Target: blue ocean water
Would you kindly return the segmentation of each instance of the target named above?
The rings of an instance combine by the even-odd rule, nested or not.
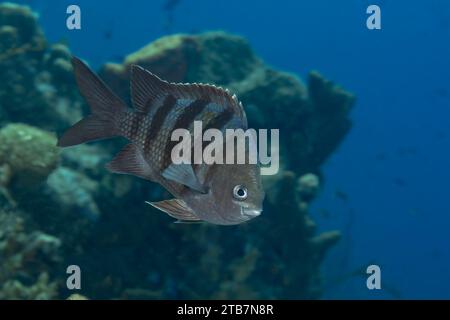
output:
[[[340,229],[344,238],[328,255],[323,267],[327,285],[324,298],[450,298],[450,253],[448,249],[450,220],[449,192],[450,188],[450,131],[449,127],[450,109],[450,2],[443,0],[424,1],[362,0],[335,1],[329,0],[301,1],[180,0],[173,10],[173,22],[169,30],[166,25],[167,13],[162,9],[167,0],[142,1],[135,0],[123,1],[30,1],[18,1],[28,4],[40,12],[40,20],[50,41],[67,40],[73,53],[86,59],[95,67],[109,60],[116,60],[165,34],[176,32],[197,32],[220,29],[246,37],[258,55],[274,67],[292,72],[304,78],[310,70],[318,70],[328,78],[337,82],[357,96],[357,102],[351,116],[354,126],[342,145],[324,167],[325,185],[311,212],[321,230]],[[358,276],[356,271],[370,264],[381,266],[383,291],[367,290],[365,277]],[[65,28],[66,7],[74,2],[82,8],[83,30],[69,31]],[[382,30],[366,29],[366,8],[371,4],[379,4],[382,14]],[[320,214],[325,210],[331,213],[328,218]]]

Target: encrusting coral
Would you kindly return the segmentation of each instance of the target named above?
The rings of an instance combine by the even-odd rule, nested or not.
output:
[[[61,130],[81,116],[82,104],[75,87],[70,60],[70,51],[63,44],[48,45],[43,33],[38,24],[36,15],[27,7],[9,3],[2,3],[0,7],[0,101],[1,108],[0,113],[0,125],[9,122],[21,122],[37,126],[49,130]]]
[[[50,173],[58,166],[59,160],[59,151],[56,145],[56,137],[52,134],[43,130],[24,124],[8,124],[0,130],[0,164],[9,167],[11,172],[10,177],[19,179],[21,184],[35,184],[45,180]]]
[[[60,240],[52,236],[30,228],[26,226],[26,219],[25,215],[17,211],[13,212],[0,209],[0,259],[1,263],[0,272],[0,299],[54,299],[58,297],[58,285],[56,281],[50,281],[48,272],[57,264],[61,261]]]
[[[0,298],[67,298],[73,293],[65,289],[65,268],[70,264],[78,264],[89,281],[83,282],[81,294],[93,299],[104,298],[160,299],[235,298],[319,298],[321,294],[320,264],[327,251],[340,238],[337,231],[316,235],[315,224],[308,216],[309,205],[319,191],[322,181],[320,167],[338,146],[352,125],[348,117],[355,97],[315,72],[310,74],[306,86],[294,75],[273,69],[256,56],[245,39],[222,32],[213,32],[197,35],[175,35],[159,39],[127,57],[122,64],[105,64],[99,73],[113,90],[129,101],[129,71],[131,64],[138,64],[169,81],[213,83],[228,88],[239,96],[246,110],[251,128],[280,128],[281,169],[278,175],[263,177],[267,196],[262,216],[249,223],[227,228],[203,224],[174,224],[170,218],[146,205],[143,201],[164,199],[170,196],[154,184],[134,177],[110,174],[103,167],[123,141],[95,143],[58,152],[55,148],[55,137],[46,131],[59,132],[80,119],[86,107],[77,90],[72,72],[69,49],[61,44],[48,45],[33,13],[25,7],[0,3],[0,108],[0,222]]]

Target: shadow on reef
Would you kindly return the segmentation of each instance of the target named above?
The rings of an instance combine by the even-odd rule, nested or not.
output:
[[[138,64],[166,79],[179,82],[209,82],[228,88],[243,101],[252,128],[280,128],[281,171],[278,175],[264,178],[267,197],[262,216],[246,224],[230,227],[201,224],[174,224],[172,219],[146,205],[143,201],[168,199],[169,195],[156,185],[134,177],[110,174],[103,166],[120,148],[121,140],[79,146],[60,151],[55,147],[56,135],[79,119],[87,108],[78,93],[72,73],[69,49],[61,44],[48,45],[33,13],[28,8],[11,4],[0,4],[0,232],[0,298],[61,299],[72,294],[65,287],[67,265],[78,264],[82,271],[82,294],[90,298],[167,299],[221,298],[226,299],[304,298],[315,299],[321,296],[320,264],[327,251],[339,238],[339,232],[335,231],[316,235],[314,222],[308,217],[308,207],[321,187],[320,167],[341,142],[351,126],[348,116],[355,98],[314,71],[310,73],[306,87],[295,76],[272,69],[255,56],[249,45],[243,38],[220,32],[211,32],[198,35],[175,35],[158,39],[142,49],[129,55],[122,64],[104,64],[100,74],[115,91],[128,100],[130,64]]]

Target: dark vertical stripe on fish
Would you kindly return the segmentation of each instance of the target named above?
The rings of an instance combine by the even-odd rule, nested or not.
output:
[[[225,125],[232,119],[233,115],[233,111],[230,107],[226,109],[222,110],[222,112],[218,114],[213,118],[209,121],[203,130],[203,132],[205,132],[209,129],[215,129],[222,130]],[[214,141],[203,141],[203,138],[202,140],[202,151],[204,150],[206,146],[213,142]],[[194,171],[198,169],[199,164],[194,164]],[[192,157],[194,153],[194,148],[192,145],[191,152]]]
[[[196,116],[200,114],[210,102],[209,100],[205,99],[199,99],[194,101],[186,107],[184,108],[183,112],[176,121],[172,129],[172,132],[177,129],[189,129],[190,124],[195,120]],[[171,162],[171,153],[173,148],[179,141],[171,141],[171,134],[165,144],[166,145],[165,152],[164,150],[165,159],[162,164],[165,169]]]
[[[150,98],[146,101],[146,102],[144,107],[142,111],[143,112],[141,113],[148,114],[152,106],[153,102],[154,99]]]
[[[146,154],[149,149],[152,142],[157,136],[165,121],[165,120],[175,105],[177,100],[174,96],[169,94],[164,100],[162,104],[156,111],[152,118],[150,126],[148,129],[148,133],[146,136],[144,146],[144,154]]]
[[[217,115],[217,116],[210,120],[204,129],[203,128],[204,132],[209,129],[215,128],[220,130],[230,121],[233,116],[233,110],[229,108],[227,108]]]
[[[229,108],[228,108],[224,110],[209,122],[204,129],[204,132],[209,129],[215,129],[222,130],[227,123],[232,119],[233,115],[233,111]],[[206,142],[202,140],[202,149],[203,151],[205,147],[211,143],[212,143],[212,141],[208,142]]]

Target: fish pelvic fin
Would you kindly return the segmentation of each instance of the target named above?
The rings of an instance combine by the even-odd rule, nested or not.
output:
[[[201,221],[183,200],[177,199],[168,200],[156,202],[145,202],[148,204],[166,213],[170,216],[180,221],[185,222],[197,222]]]
[[[126,112],[127,108],[126,104],[110,90],[102,80],[90,70],[88,66],[79,59],[73,56],[72,63],[77,83],[81,94],[89,105],[91,110],[91,114],[78,122],[66,131],[59,139],[57,145],[63,147],[77,145],[86,142],[114,137],[120,135],[119,124],[121,116]]]
[[[201,184],[196,175],[193,169],[191,164],[187,164],[181,163],[183,164],[171,164],[168,168],[163,171],[162,176],[167,179],[171,180],[184,185],[191,189],[203,194],[207,193],[207,188]]]

